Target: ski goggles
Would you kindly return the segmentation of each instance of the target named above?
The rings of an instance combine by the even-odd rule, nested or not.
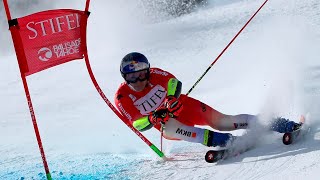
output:
[[[125,79],[127,83],[135,83],[139,81],[141,82],[147,80],[149,78],[149,74],[147,69],[143,70],[135,72],[125,74],[124,80]]]

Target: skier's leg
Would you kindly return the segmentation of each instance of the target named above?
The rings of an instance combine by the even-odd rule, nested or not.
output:
[[[226,146],[229,141],[233,139],[233,136],[229,133],[222,133],[216,132],[209,130],[191,126],[186,126],[188,125],[183,124],[175,119],[171,118],[165,125],[164,132],[164,137],[168,137],[169,139],[173,138],[174,139],[179,139],[184,140],[190,142],[200,143],[206,146],[219,146],[223,147]]]
[[[190,126],[195,125],[200,125],[204,126],[207,125],[217,130],[222,131],[229,131],[239,129],[245,129],[249,128],[253,130],[268,129],[268,126],[267,128],[259,123],[258,119],[259,117],[255,115],[246,114],[232,115],[227,115],[220,112],[214,109],[208,105],[200,101],[184,95],[181,95],[180,99],[181,99],[184,105],[183,111],[177,119],[185,124]],[[271,125],[269,129],[275,131],[282,133],[285,132],[291,132],[301,125],[292,121],[287,120],[283,118],[276,118]]]
[[[221,128],[225,130],[228,126],[229,128],[231,122],[233,124],[235,129],[244,129],[249,127],[249,128],[253,130],[257,129],[261,130],[260,125],[258,120],[259,116],[252,115],[246,114],[242,114],[238,115],[232,116],[227,116],[223,118],[219,121],[220,123]],[[270,130],[275,131],[281,133],[291,132],[295,130],[301,126],[301,124],[284,118],[279,117],[273,119],[272,122],[269,127]]]
[[[242,114],[233,116],[227,115],[220,119],[215,122],[216,129],[221,130],[227,130],[242,129],[251,128],[249,129],[254,130],[256,129],[261,130],[261,126],[259,123],[258,118],[260,117],[253,115],[246,114]],[[270,130],[275,131],[281,133],[291,132],[297,129],[301,126],[301,124],[284,118],[279,117],[273,119],[269,127]],[[267,129],[269,128],[264,128]]]
[[[239,129],[244,129],[253,124],[257,122],[257,117],[253,115],[245,114],[235,115],[233,116],[224,114],[214,109],[208,105],[202,102],[197,100],[190,97],[181,95],[181,100],[184,105],[183,111],[177,119],[184,124],[191,126],[194,125],[209,126],[216,130],[223,131],[227,131]]]
[[[220,118],[212,118],[212,120],[210,124],[211,127],[218,130],[229,131],[238,129],[242,129],[253,128],[257,125],[258,121],[258,117],[254,115],[246,114],[241,114],[237,115],[225,115],[224,117]]]

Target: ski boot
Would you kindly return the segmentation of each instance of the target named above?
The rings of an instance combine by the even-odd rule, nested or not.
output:
[[[288,120],[290,119],[281,118],[283,117],[279,117],[274,119],[270,127],[271,130],[274,131],[281,133],[289,133],[299,129],[302,126],[303,122],[297,123],[293,121]]]
[[[205,130],[204,137],[204,142],[202,144],[209,147],[217,147],[215,146],[226,147],[233,142],[235,138],[236,137],[231,135],[233,134],[227,133],[222,133],[209,130]]]

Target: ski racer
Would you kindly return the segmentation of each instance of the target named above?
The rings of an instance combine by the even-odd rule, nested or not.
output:
[[[258,120],[257,116],[248,114],[230,115],[224,114],[216,110],[204,103],[191,97],[181,94],[182,83],[172,74],[159,68],[150,68],[150,64],[148,60],[143,54],[137,52],[133,52],[126,55],[121,61],[120,70],[121,74],[125,81],[119,87],[115,95],[115,104],[118,109],[132,124],[138,131],[145,131],[153,127],[160,131],[162,124],[164,127],[163,136],[167,139],[178,140],[182,140],[190,142],[200,143],[206,146],[219,146],[224,147],[234,137],[229,133],[223,133],[218,131],[229,131],[248,128],[253,123]],[[282,118],[275,118],[273,123],[270,125],[270,129],[281,133],[290,132],[298,128],[301,124]],[[205,126],[210,126],[217,131],[196,127],[194,125]]]

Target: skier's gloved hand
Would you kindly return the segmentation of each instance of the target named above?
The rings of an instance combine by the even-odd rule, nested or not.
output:
[[[165,124],[169,119],[170,118],[168,109],[164,107],[160,107],[158,108],[149,115],[148,118],[150,122],[151,123],[155,125],[159,123]]]
[[[167,108],[171,117],[178,117],[183,109],[183,105],[176,97],[172,96],[168,96],[165,100],[164,103],[164,107]]]

